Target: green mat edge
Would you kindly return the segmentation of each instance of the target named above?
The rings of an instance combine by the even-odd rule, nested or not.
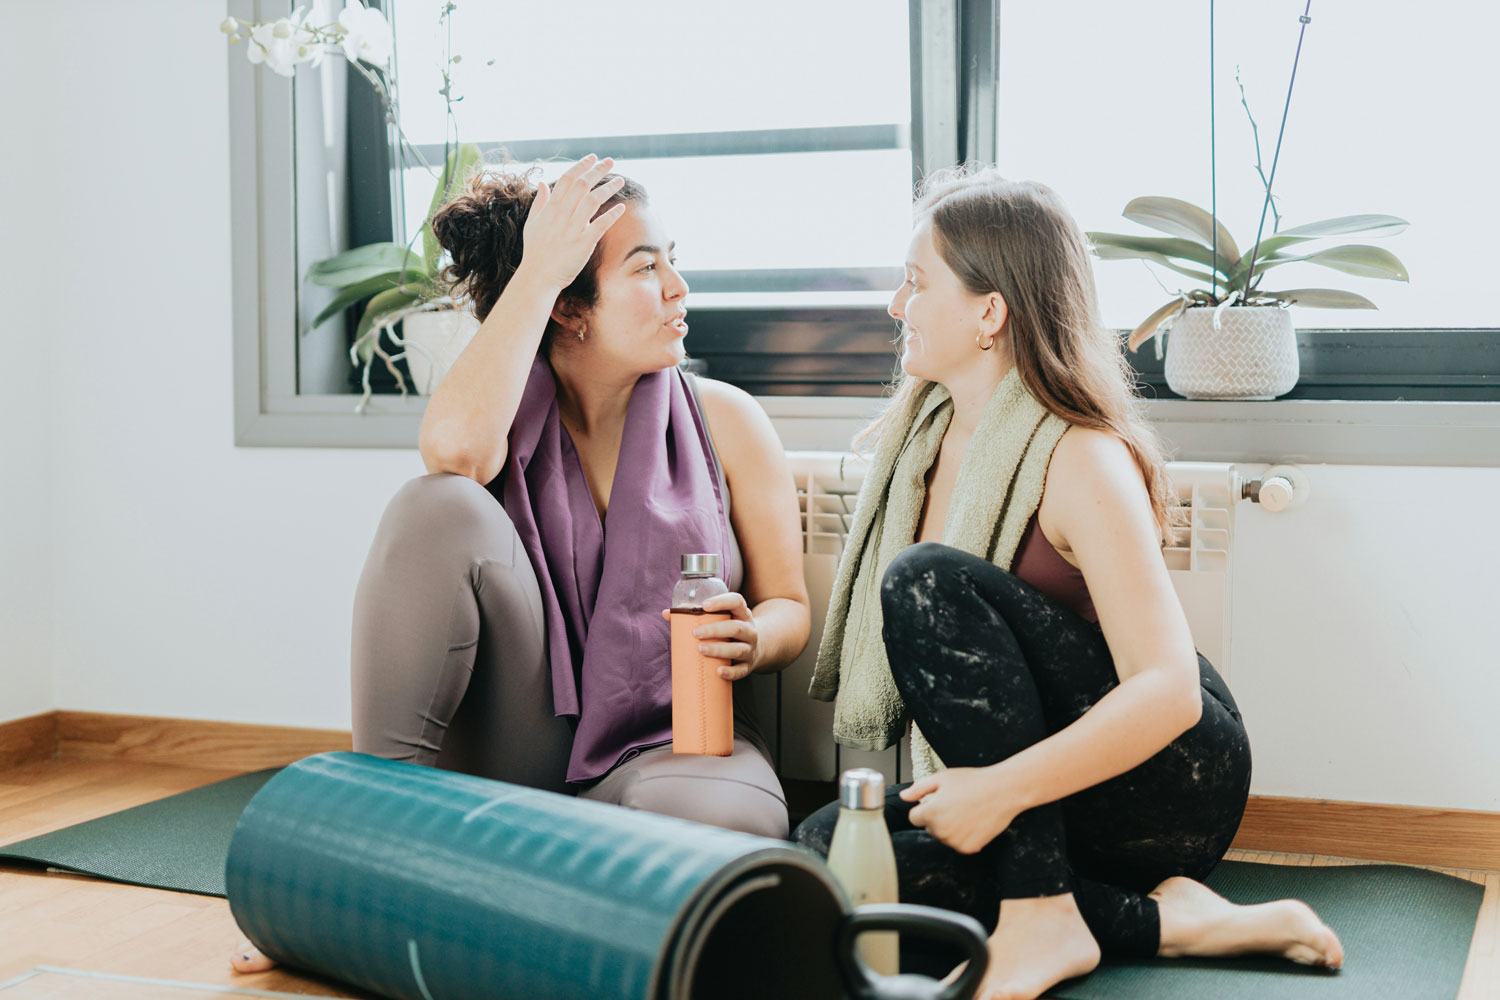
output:
[[[120,877],[63,863],[40,852],[27,851],[28,845],[41,845],[67,831],[76,831],[96,824],[106,825],[118,822],[119,817],[140,810],[154,810],[173,800],[198,795],[215,787],[264,775],[257,790],[283,769],[283,765],[245,772],[121,809],[4,845],[0,845],[0,861],[13,861],[35,866],[45,872],[50,868],[62,873],[89,877],[114,883],[226,899],[226,892],[213,892],[181,885],[168,885]],[[221,869],[219,884],[223,885],[223,873]],[[243,811],[243,804],[236,816]]]

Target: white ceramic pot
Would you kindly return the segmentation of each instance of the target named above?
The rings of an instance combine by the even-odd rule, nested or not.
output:
[[[477,331],[481,322],[468,310],[442,309],[411,314],[402,319],[407,364],[416,390],[420,395],[430,395]]]
[[[1245,400],[1269,400],[1290,391],[1299,378],[1299,363],[1294,326],[1289,311],[1275,306],[1231,306],[1220,311],[1220,329],[1214,329],[1214,308],[1199,306],[1186,309],[1171,327],[1166,343],[1165,376],[1170,389],[1190,399]]]

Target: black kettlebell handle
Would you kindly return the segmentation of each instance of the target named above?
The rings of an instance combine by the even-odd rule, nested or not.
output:
[[[843,918],[838,928],[836,955],[846,991],[855,1000],[968,1000],[975,992],[986,970],[988,961],[987,937],[980,923],[966,915],[938,908],[909,904],[878,904],[858,907]],[[875,973],[859,958],[855,947],[857,938],[864,933],[878,930],[914,934],[928,939],[952,943],[967,954],[968,965],[955,981],[945,984],[927,976],[911,974],[884,976]]]

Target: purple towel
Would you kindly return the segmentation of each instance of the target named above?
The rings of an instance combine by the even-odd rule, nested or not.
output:
[[[726,569],[730,564],[728,529],[705,422],[680,371],[675,367],[643,375],[629,401],[606,519],[601,525],[576,449],[560,419],[554,374],[544,358],[535,359],[509,438],[509,451],[502,475],[492,485],[518,532],[536,572],[545,611],[555,714],[577,720],[567,780],[579,784],[601,777],[632,749],[671,740],[670,631],[660,612],[668,606],[683,552],[718,552]]]

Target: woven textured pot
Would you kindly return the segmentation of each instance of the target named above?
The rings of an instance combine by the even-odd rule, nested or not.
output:
[[[1189,399],[1271,399],[1290,391],[1299,378],[1299,363],[1294,326],[1289,311],[1275,306],[1233,306],[1220,311],[1220,329],[1214,329],[1215,308],[1190,307],[1176,320],[1167,336],[1165,374],[1169,387]]]

